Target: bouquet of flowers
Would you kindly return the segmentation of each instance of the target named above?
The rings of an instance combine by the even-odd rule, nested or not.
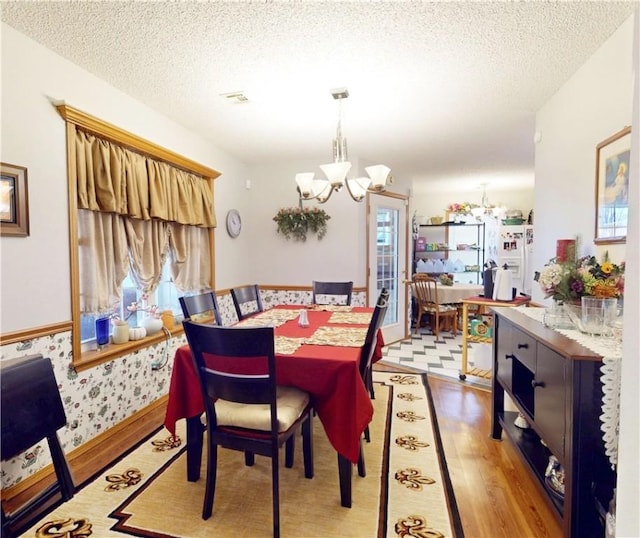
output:
[[[624,281],[625,263],[615,264],[610,261],[606,252],[603,261],[599,263],[594,256],[586,256],[574,261],[561,262],[556,258],[552,258],[537,275],[537,279],[546,298],[550,297],[559,302],[570,302],[579,301],[582,296],[589,296],[607,298],[615,298],[622,297],[624,292]]]
[[[470,204],[469,202],[463,202],[461,203],[452,203],[447,206],[446,210],[451,213],[455,213],[465,215],[471,214],[471,209],[478,206],[474,204]]]
[[[158,318],[160,317],[160,313],[157,305],[147,306],[148,294],[144,293],[138,302],[133,302],[125,307],[129,313],[126,319],[127,319],[135,313],[138,312],[148,312],[148,317]]]

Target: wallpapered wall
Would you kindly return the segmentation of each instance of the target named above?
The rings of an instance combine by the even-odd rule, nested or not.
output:
[[[58,432],[63,449],[67,454],[101,433],[133,415],[167,393],[176,349],[186,343],[185,335],[181,333],[161,343],[77,373],[72,365],[71,346],[71,332],[65,332],[0,347],[0,360],[24,356],[38,353],[51,359],[67,418],[67,426]],[[31,448],[13,460],[2,462],[1,475],[3,489],[14,485],[43,468],[51,462],[46,441]],[[311,293],[307,291],[286,291],[260,290],[265,310],[277,304],[311,304]],[[223,325],[230,325],[238,320],[230,295],[226,294],[218,298]],[[367,300],[364,291],[353,294],[352,302],[353,306],[364,306]],[[151,365],[158,363],[164,365],[157,370],[152,370]]]

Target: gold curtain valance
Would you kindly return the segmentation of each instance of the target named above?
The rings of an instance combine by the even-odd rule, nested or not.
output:
[[[78,208],[118,214],[142,220],[159,219],[164,221],[209,228],[216,226],[211,185],[206,179],[168,164],[137,153],[112,143],[80,129],[76,129],[76,159]]]

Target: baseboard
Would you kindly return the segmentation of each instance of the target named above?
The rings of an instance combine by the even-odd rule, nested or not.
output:
[[[169,396],[165,395],[126,419],[72,451],[66,454],[67,459],[77,488],[103,470],[112,462],[116,460],[146,437],[150,435],[163,424]],[[51,464],[12,487],[2,491],[2,502],[6,511],[11,512],[38,493],[54,482],[55,475]]]

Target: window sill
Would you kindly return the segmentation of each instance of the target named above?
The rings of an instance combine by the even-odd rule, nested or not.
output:
[[[184,332],[182,324],[174,326],[175,327],[167,333],[164,329],[160,332],[156,334],[139,340],[131,341],[121,344],[108,343],[102,350],[95,349],[84,351],[78,360],[74,360],[73,364],[76,371],[81,371],[114,359],[131,354],[141,349],[144,349],[161,342],[166,341]]]

